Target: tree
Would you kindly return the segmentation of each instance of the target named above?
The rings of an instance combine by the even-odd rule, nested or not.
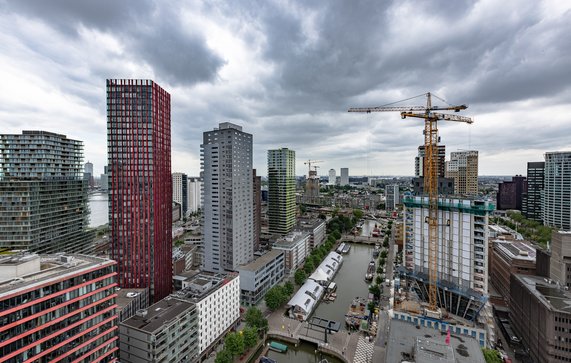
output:
[[[492,349],[482,348],[483,353],[486,363],[502,363],[502,360],[500,355],[498,351]]]
[[[309,261],[306,261],[304,267],[304,271],[308,274],[309,274],[316,268],[311,260],[307,260]]]
[[[378,266],[376,271],[377,271],[378,274],[380,274],[384,273],[384,270],[383,266],[379,264],[379,266]]]
[[[376,297],[380,297],[381,291],[379,285],[371,285],[369,288],[369,292],[375,296]]]
[[[335,230],[334,232],[333,230],[332,236],[336,239],[334,240],[339,240],[341,237],[341,233],[339,231]]]
[[[381,276],[377,275],[376,279],[375,280],[376,284],[379,285],[382,283],[382,279]]]
[[[226,351],[227,349],[233,357],[238,356],[244,353],[245,346],[244,343],[244,339],[243,335],[239,333],[233,332],[234,333],[229,333],[226,337],[224,346]]]
[[[255,346],[258,338],[257,332],[257,328],[245,328],[243,331],[244,344],[246,349],[249,349]]]
[[[306,273],[301,269],[297,269],[294,275],[294,280],[297,285],[301,286],[306,281],[307,277]]]
[[[232,363],[233,359],[232,354],[226,349],[221,350],[223,351],[218,352],[215,359],[215,363]]]
[[[286,294],[288,297],[292,294],[294,290],[294,285],[290,282],[292,281],[287,281],[284,285],[284,289]]]
[[[373,311],[374,310],[376,306],[374,302],[372,301],[371,300],[368,304],[368,309],[369,311]]]
[[[353,215],[358,219],[356,220],[360,220],[363,216],[363,211],[359,209],[353,209]]]
[[[271,310],[275,310],[279,308],[288,298],[283,290],[285,289],[281,286],[275,286],[268,291],[265,296],[265,300],[267,307]]]
[[[253,328],[260,329],[266,331],[268,327],[268,322],[266,318],[265,319],[261,311],[261,310],[255,307],[250,307],[246,312],[245,317],[245,321],[248,326]]]
[[[326,215],[322,213],[321,212],[318,216],[318,218],[324,220],[326,219]]]
[[[383,250],[380,255],[382,259],[383,258],[386,258],[388,254],[386,250]]]

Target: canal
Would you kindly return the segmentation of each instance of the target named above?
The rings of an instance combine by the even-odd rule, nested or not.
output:
[[[297,347],[288,343],[280,342],[288,346],[287,353],[280,353],[269,350],[266,356],[280,363],[315,363],[319,362],[323,359],[327,359],[328,363],[341,363],[342,361],[334,357],[328,356],[316,351],[316,346],[309,343],[303,342]]]
[[[108,223],[108,196],[107,192],[99,192],[93,193],[88,195],[88,201],[90,212],[90,218],[89,227],[95,228]]]

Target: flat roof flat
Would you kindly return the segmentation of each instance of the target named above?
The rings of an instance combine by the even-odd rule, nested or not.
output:
[[[147,292],[147,289],[143,288],[121,288],[121,289],[117,291],[117,297],[116,301],[118,306],[118,309],[121,310],[125,307],[135,298],[139,295]],[[132,294],[136,294],[137,295],[132,295]]]
[[[181,314],[194,307],[195,305],[186,301],[169,297],[168,297],[154,304],[147,309],[143,309],[146,311],[146,316],[135,315],[120,324],[148,333],[154,333]]]
[[[279,255],[284,253],[283,250],[275,250],[275,249],[265,253],[259,257],[255,260],[247,264],[239,266],[238,270],[245,270],[254,272],[258,270],[277,258]]]
[[[470,337],[451,334],[450,347],[453,352],[453,360],[450,360],[450,356],[448,348],[443,348],[442,343],[446,347],[445,341],[446,337],[446,333],[442,333],[438,330],[424,327],[417,328],[414,324],[394,319],[390,321],[390,333],[387,347],[386,362],[396,362],[407,361],[421,363],[441,363],[445,362],[464,363],[486,363],[479,344],[475,339]],[[414,353],[417,346],[418,338],[422,339],[419,347],[424,348],[423,354],[419,357],[414,357]]]
[[[541,301],[547,306],[550,306],[554,310],[564,313],[569,314],[571,313],[571,291],[565,290],[559,286],[548,281],[545,281],[545,278],[539,276],[525,275],[520,275],[518,274],[514,276],[529,288],[528,289]]]

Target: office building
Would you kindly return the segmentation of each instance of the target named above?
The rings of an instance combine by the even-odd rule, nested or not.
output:
[[[82,255],[65,254],[49,255],[25,254],[20,253],[0,255],[0,362],[59,362],[111,362],[116,360],[117,354],[116,276],[116,261]]]
[[[328,185],[335,185],[336,183],[336,173],[335,169],[331,169],[329,170],[328,181]]]
[[[261,228],[262,220],[261,215],[262,205],[261,207],[262,199],[261,191],[262,186],[261,177],[256,175],[256,169],[253,169],[253,211],[254,219],[253,221],[254,251],[258,251],[260,248],[260,242]]]
[[[198,362],[198,311],[195,304],[169,296],[146,309],[139,309],[134,316],[120,323],[119,335],[120,341],[120,362],[133,363],[177,362],[184,363]]]
[[[545,154],[545,164],[544,187],[542,194],[542,211],[543,223],[546,225],[568,231],[571,231],[571,152],[549,152]]]
[[[295,223],[296,204],[295,195],[295,151],[287,148],[272,150],[268,150],[268,203],[269,233],[272,234],[284,235],[291,231]]]
[[[178,203],[181,207],[182,216],[185,217],[188,213],[188,200],[189,202],[188,193],[188,178],[186,174],[182,173],[172,173],[172,185],[173,193],[172,197],[174,202]]]
[[[217,345],[222,341],[227,333],[232,329],[237,327],[240,317],[240,278],[237,273],[221,274],[215,274],[202,272],[189,279],[186,288],[173,294],[172,297],[182,299],[196,305],[198,312],[198,346],[199,361],[203,361],[206,357],[216,350]]]
[[[242,131],[242,127],[231,123],[220,123],[218,128],[211,131],[204,132],[201,148],[203,174],[204,206],[203,212],[204,238],[204,270],[212,272],[234,271],[239,265],[247,264],[253,259],[254,243],[253,188],[252,157],[252,135]]]
[[[545,162],[528,162],[527,167],[527,182],[528,186],[527,191],[522,198],[522,213],[526,218],[541,222],[542,222],[541,205],[541,196],[544,186],[544,178]]]
[[[88,192],[88,183],[83,178],[83,142],[69,139],[64,135],[43,131],[23,131],[22,134],[4,134],[0,136],[0,247],[15,250],[28,250],[42,254],[59,252],[72,253],[92,253],[94,232],[86,232],[89,224]]]
[[[571,287],[571,231],[552,231],[550,266],[550,278],[563,286]]]
[[[503,240],[496,240],[491,242],[493,246],[490,267],[489,269],[490,281],[497,291],[502,297],[506,305],[509,304],[510,278],[512,274],[529,275],[536,275],[536,249],[529,245],[520,241],[515,241],[511,242]]]
[[[195,213],[199,211],[202,207],[202,188],[203,184],[202,182],[202,178],[190,177],[188,180],[188,186],[187,190],[188,196],[188,213]]]
[[[95,186],[94,179],[93,169],[93,165],[92,163],[88,161],[88,162],[84,164],[84,179],[88,181],[88,186],[91,188]]]
[[[415,177],[423,177],[426,173],[425,168],[427,164],[425,162],[425,146],[423,145],[418,147],[418,154],[415,158]],[[438,174],[439,178],[445,178],[445,157],[446,153],[445,149],[445,145],[438,145],[438,151],[436,155],[434,155],[436,159]]]
[[[486,300],[485,296],[488,290],[488,218],[494,207],[488,201],[446,198],[439,198],[438,207],[438,269],[437,273],[439,294],[442,294],[442,307],[451,313],[475,321],[479,312]],[[420,298],[427,301],[427,285],[429,273],[429,249],[428,224],[424,222],[428,217],[428,197],[404,196],[403,201],[405,206],[404,217],[405,226],[403,263],[406,277],[415,281]]]
[[[386,185],[385,188],[385,206],[387,211],[391,211],[396,209],[397,205],[400,204],[400,198],[399,185],[395,184],[396,185]]]
[[[565,288],[538,276],[512,275],[510,289],[510,320],[518,335],[522,339],[524,347],[528,349],[530,355],[534,362],[544,363],[565,362],[571,361],[571,314],[568,303],[571,299],[571,293]]]
[[[240,296],[242,304],[251,306],[256,304],[262,300],[268,290],[280,283],[283,279],[285,270],[284,257],[284,252],[280,250],[272,250],[259,256],[252,262],[237,268],[240,278]]]
[[[170,132],[170,95],[156,83],[150,80],[120,79],[107,79],[107,116],[109,184],[109,219],[111,255],[117,262],[119,286],[123,288],[149,288],[152,301],[156,302],[167,296],[172,290],[172,194]]]
[[[340,186],[345,186],[349,185],[349,169],[347,168],[341,168],[340,171]]]
[[[273,249],[280,250],[285,253],[285,273],[289,274],[298,268],[302,266],[309,252],[309,247],[310,233],[303,231],[294,231],[277,240],[273,245]]]
[[[100,187],[101,191],[108,191],[108,185],[109,187],[108,178],[108,167],[106,166],[104,166],[104,172],[100,177]]]
[[[498,183],[497,204],[497,210],[522,210],[522,202],[523,196],[527,193],[528,185],[526,177],[520,175],[512,177],[512,181],[505,181],[499,184]]]
[[[452,152],[450,161],[446,163],[446,178],[454,178],[454,190],[456,194],[463,195],[478,195],[478,151],[460,151],[458,152]]]

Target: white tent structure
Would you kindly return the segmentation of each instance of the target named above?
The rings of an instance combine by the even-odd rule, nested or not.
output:
[[[305,321],[313,311],[317,303],[322,296],[325,289],[321,285],[314,281],[309,279],[301,287],[288,303],[290,317]]]
[[[338,271],[343,260],[343,257],[339,254],[332,251],[326,257],[318,267],[309,278],[319,283],[324,286],[328,285],[329,281],[331,281],[336,273]]]

